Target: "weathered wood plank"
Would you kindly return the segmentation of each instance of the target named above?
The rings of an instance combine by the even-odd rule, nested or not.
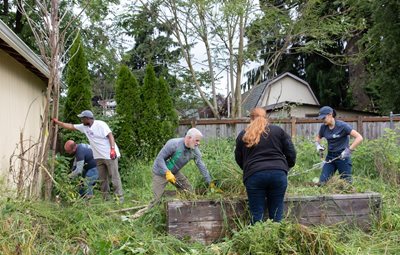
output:
[[[307,226],[326,225],[328,226],[340,224],[345,224],[349,226],[352,226],[357,227],[365,231],[369,230],[372,224],[371,217],[370,215],[353,215],[352,217],[348,216],[338,216],[326,215],[322,217],[306,217],[296,218],[296,222]]]
[[[168,230],[169,234],[173,235],[178,238],[186,240],[195,241],[203,243],[211,243],[222,238],[226,235],[226,230],[228,225],[222,221],[204,221],[202,222],[185,222],[177,223],[171,226]]]
[[[339,194],[319,196],[294,196],[285,198],[285,215],[287,220],[298,222],[305,225],[316,225],[320,224],[329,225],[345,223],[359,227],[364,230],[368,230],[374,217],[380,217],[381,197],[379,193],[361,193],[357,194]],[[202,200],[200,201],[172,201],[167,203],[167,224],[168,232],[177,237],[205,243],[210,243],[219,239],[227,233],[226,228],[234,226],[233,222],[238,219],[244,219],[249,220],[249,215],[247,209],[247,203],[245,199],[238,199],[234,201],[225,200],[221,201]],[[265,215],[269,215],[266,211]]]
[[[191,222],[214,221],[224,221],[228,217],[237,217],[243,214],[246,209],[246,205],[243,200],[239,201],[219,201],[206,200],[202,201],[172,201],[167,203],[167,209],[168,223],[170,224],[180,222]]]

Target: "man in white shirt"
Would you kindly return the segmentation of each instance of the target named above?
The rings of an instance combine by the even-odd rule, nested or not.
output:
[[[118,169],[118,158],[120,157],[120,153],[118,147],[115,142],[112,132],[107,124],[103,121],[99,120],[95,120],[92,111],[86,110],[77,116],[81,119],[81,124],[71,124],[62,122],[54,118],[52,122],[66,129],[73,130],[77,130],[85,134],[89,141],[93,152],[93,156],[96,161],[103,198],[108,199],[110,188],[109,186],[110,176],[114,191],[114,193],[118,196],[120,203],[124,202],[122,185],[120,175]]]

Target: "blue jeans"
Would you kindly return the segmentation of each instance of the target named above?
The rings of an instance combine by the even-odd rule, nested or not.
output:
[[[330,163],[325,163],[323,166],[322,171],[320,177],[320,183],[323,184],[327,182],[334,174],[338,169],[338,171],[341,179],[343,179],[350,183],[352,183],[352,165],[351,158],[346,158],[342,160],[338,159]],[[328,161],[340,155],[340,153],[328,153],[327,158],[326,156],[326,161]]]
[[[284,197],[287,187],[287,175],[285,171],[281,170],[266,170],[262,171],[258,171],[246,179],[245,186],[247,191],[249,206],[251,214],[251,223],[253,224],[263,220],[265,209],[265,202],[268,209],[269,218],[276,222],[281,221],[283,216],[284,201]]]
[[[99,177],[97,168],[95,167],[88,170],[87,170],[83,187],[81,188],[79,192],[81,196],[89,196],[93,195],[93,188],[95,184]]]

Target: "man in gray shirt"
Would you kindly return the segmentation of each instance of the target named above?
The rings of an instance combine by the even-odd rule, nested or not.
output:
[[[179,170],[188,163],[192,158],[209,186],[211,182],[211,177],[206,167],[201,158],[201,153],[198,146],[202,137],[203,136],[199,130],[195,128],[190,128],[184,138],[175,138],[168,141],[161,150],[155,160],[153,167],[153,179],[152,183],[153,187],[154,200],[152,201],[151,206],[159,202],[164,192],[164,190],[168,182],[175,184],[179,189],[192,190],[192,188],[188,180]],[[180,185],[176,185],[177,181]]]

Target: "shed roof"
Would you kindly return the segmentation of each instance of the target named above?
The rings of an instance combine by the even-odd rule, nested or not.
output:
[[[288,76],[297,81],[305,85],[316,102],[318,102],[317,98],[316,97],[308,83],[300,78],[288,72],[286,72],[268,81],[263,82],[258,85],[254,86],[253,88],[246,92],[242,95],[242,101],[243,99],[242,105],[243,113],[245,113],[257,106],[259,106],[260,100],[265,92],[269,86],[273,84],[287,76]]]
[[[25,44],[2,20],[0,20],[0,49],[4,50],[8,54],[45,82],[47,82],[49,78],[49,70],[46,64]]]

